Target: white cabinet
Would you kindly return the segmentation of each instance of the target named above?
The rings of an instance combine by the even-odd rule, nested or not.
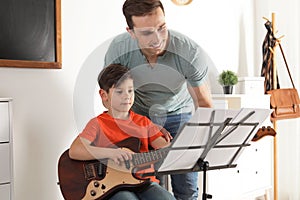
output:
[[[13,163],[12,140],[11,111],[12,105],[12,100],[7,98],[0,98],[0,199],[11,200],[13,199]]]
[[[222,100],[226,101],[229,109],[251,108],[265,108],[269,109],[270,107],[270,95],[250,95],[242,94],[222,95],[218,94],[212,96],[213,100]]]
[[[272,194],[273,176],[273,137],[267,136],[256,142],[251,142],[250,146],[245,148],[237,162],[237,167],[228,169],[212,170],[207,172],[207,193],[212,195],[214,200],[253,200],[258,199],[266,193],[266,191],[269,191],[268,195]],[[251,108],[269,108],[270,102],[270,95],[265,95],[213,95],[214,102],[219,102],[223,100],[225,105],[230,109]],[[271,125],[268,118],[264,124],[266,126]],[[202,181],[201,177],[198,181]]]

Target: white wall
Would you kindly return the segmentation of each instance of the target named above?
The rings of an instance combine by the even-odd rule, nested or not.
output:
[[[14,160],[15,166],[15,199],[33,200],[41,199],[45,200],[62,199],[57,182],[57,162],[60,155],[70,144],[80,130],[81,125],[92,113],[85,113],[77,107],[84,108],[83,102],[89,111],[94,109],[93,100],[83,95],[79,98],[78,93],[90,84],[84,85],[79,89],[77,84],[80,78],[85,71],[87,60],[90,56],[100,52],[105,48],[105,42],[113,36],[125,30],[126,24],[121,12],[122,0],[103,1],[95,0],[63,0],[62,5],[62,29],[63,65],[61,70],[41,69],[0,68],[0,97],[13,97]],[[177,7],[168,0],[163,0],[165,7],[168,26],[187,34],[205,48],[214,61],[219,71],[226,69],[236,70],[241,76],[248,75],[260,75],[261,57],[261,44],[265,34],[262,16],[269,17],[273,10],[277,12],[279,32],[286,37],[283,39],[286,55],[296,82],[299,89],[299,56],[300,43],[298,38],[299,32],[299,4],[297,0],[281,1],[247,1],[231,0],[223,1],[219,0],[205,1],[196,0],[187,7]],[[280,161],[285,161],[280,164],[280,199],[299,199],[299,173],[299,135],[299,120],[294,120],[289,128],[289,132],[283,131],[279,138],[280,142]],[[282,129],[287,126],[287,122],[283,122],[278,125]],[[99,68],[102,62],[99,58]],[[286,135],[292,136],[286,139]]]

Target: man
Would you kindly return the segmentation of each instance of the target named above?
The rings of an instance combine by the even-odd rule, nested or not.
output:
[[[121,34],[114,38],[110,45],[105,57],[105,65],[113,63],[120,63],[130,68],[134,79],[136,91],[135,102],[132,108],[135,112],[148,117],[154,122],[161,125],[171,133],[174,138],[181,125],[189,120],[192,114],[194,107],[211,107],[212,103],[209,90],[205,82],[209,67],[214,67],[213,63],[200,46],[186,36],[172,30],[168,30],[166,25],[164,9],[162,3],[158,0],[126,0],[123,6],[123,13],[127,22],[127,33]],[[198,198],[198,174],[194,172],[192,173],[171,175],[173,193],[178,200],[193,200]]]

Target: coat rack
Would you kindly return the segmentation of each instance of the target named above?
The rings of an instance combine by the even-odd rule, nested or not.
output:
[[[273,146],[274,154],[274,200],[276,200],[278,199],[277,190],[278,186],[277,173],[277,138],[275,135],[274,140]],[[272,56],[273,62],[273,85],[274,89],[277,89],[277,74],[276,57],[276,53],[275,48],[276,50],[276,44],[273,48],[273,58]],[[276,33],[275,18],[275,13],[272,13],[272,29],[274,33]],[[277,123],[275,119],[273,122],[273,127],[276,132],[277,130]]]
[[[273,150],[274,155],[273,156],[273,167],[274,169],[273,174],[274,178],[273,189],[273,194],[274,200],[278,200],[278,186],[277,171],[278,173],[277,164],[277,139],[276,135],[274,135]],[[272,89],[277,89],[277,74],[276,55],[276,48],[277,44],[276,43],[273,47],[269,47],[270,52],[271,50],[272,56]],[[275,13],[272,13],[272,21],[271,19],[272,27],[272,31],[274,35],[277,32],[276,27]],[[273,125],[273,129],[275,130],[276,133],[277,128],[277,124],[276,120],[274,120],[272,121]],[[264,18],[265,20],[270,21],[265,16]]]

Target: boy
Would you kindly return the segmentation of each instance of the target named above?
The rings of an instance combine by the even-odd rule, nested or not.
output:
[[[134,100],[134,91],[133,80],[127,67],[117,64],[111,64],[103,69],[98,77],[98,81],[100,88],[99,92],[103,105],[108,109],[98,116],[90,120],[83,131],[73,142],[69,151],[69,155],[72,159],[79,160],[86,160],[103,159],[108,158],[108,162],[112,162],[116,166],[128,166],[128,161],[132,160],[134,156],[134,152],[116,145],[131,138],[138,138],[140,147],[138,152],[149,152],[148,145],[156,149],[166,147],[170,144],[169,139],[165,139],[163,134],[158,127],[151,122],[148,118],[137,114],[130,110]],[[138,191],[134,191],[124,190],[116,192],[110,199],[134,200],[135,199],[163,199],[161,200],[175,199],[169,192],[156,183],[152,179],[145,189]]]

